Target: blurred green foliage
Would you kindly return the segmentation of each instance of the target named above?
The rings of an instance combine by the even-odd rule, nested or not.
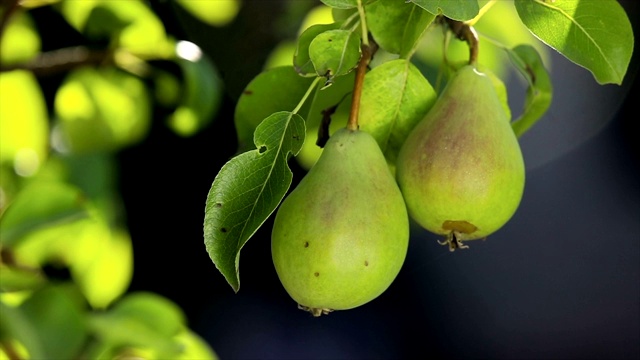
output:
[[[217,355],[207,343],[189,328],[183,310],[170,300],[154,293],[134,293],[127,291],[133,275],[133,241],[124,220],[124,210],[116,185],[116,154],[123,149],[138,144],[150,135],[155,106],[167,110],[166,126],[179,137],[193,136],[211,124],[221,103],[223,86],[215,65],[197,45],[168,35],[162,21],[146,1],[70,0],[11,0],[0,4],[0,51],[0,286],[0,359],[31,358],[67,359],[133,357],[149,359],[216,359]],[[35,22],[31,12],[38,7],[49,7],[85,38],[85,44],[42,53],[41,32],[50,30]],[[176,2],[197,20],[212,26],[225,26],[236,16],[242,4],[239,0],[207,2],[183,0]],[[62,72],[64,77],[48,109],[37,75]],[[50,279],[47,268],[68,269],[70,279]],[[169,72],[164,64],[173,64],[174,72]]]

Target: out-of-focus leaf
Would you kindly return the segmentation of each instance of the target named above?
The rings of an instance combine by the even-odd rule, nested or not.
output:
[[[353,70],[356,66],[361,56],[360,43],[360,38],[357,32],[339,30],[328,30],[314,37],[309,46],[309,55],[318,76],[323,76],[327,78],[327,85],[331,83],[334,77],[345,75]]]
[[[171,52],[172,45],[166,35],[163,23],[148,6],[145,2],[138,0],[116,1],[106,0],[84,0],[80,1],[62,1],[60,8],[63,15],[71,25],[91,38],[109,38],[116,37],[118,45],[139,56],[162,56]]]
[[[18,307],[24,317],[34,329],[35,338],[39,340],[43,353],[47,355],[41,358],[57,359],[68,359],[75,358],[83,345],[88,333],[84,316],[84,310],[74,296],[72,289],[56,286],[47,286],[37,291]],[[28,347],[30,354],[36,359],[30,348]]]
[[[21,190],[0,219],[0,242],[3,246],[10,247],[15,246],[24,236],[33,231],[62,222],[75,220],[88,216],[87,202],[82,192],[73,186],[58,182],[36,182]]]
[[[321,2],[330,7],[340,9],[345,9],[356,8],[357,6],[357,0],[321,0]],[[365,2],[367,1],[363,1],[363,3]]]
[[[29,8],[33,8],[50,5],[54,4],[62,0],[21,0],[20,2],[20,6],[22,7]]]
[[[37,289],[46,283],[46,280],[42,273],[34,269],[29,269],[19,268],[12,266],[8,266],[0,262],[0,292],[11,292]]]
[[[553,92],[552,83],[548,73],[542,62],[541,57],[533,47],[526,45],[521,45],[512,49],[509,54],[517,68],[527,80],[528,84],[524,108],[523,112],[520,117],[513,121],[512,126],[517,136],[521,136],[544,115],[551,104]]]
[[[292,66],[292,60],[294,56],[296,49],[296,41],[288,41],[286,40],[281,42],[273,48],[265,61],[263,68],[264,71],[272,69],[277,67],[288,66]]]
[[[479,13],[479,6],[477,0],[409,0],[412,2],[428,11],[434,15],[439,15],[441,14],[451,19],[455,20],[464,21],[472,19]]]
[[[23,11],[19,11],[12,15],[2,34],[2,38],[0,42],[0,62],[5,65],[23,62],[26,62],[36,56],[40,50],[41,41],[32,19],[29,13]]]
[[[210,25],[221,27],[230,23],[236,16],[240,9],[241,5],[240,0],[217,0],[213,1],[191,0],[177,0],[177,3],[198,19]]]
[[[182,346],[175,338],[185,327],[185,317],[180,308],[171,301],[155,293],[143,292],[136,292],[129,294],[120,300],[110,309],[102,313],[95,313],[89,317],[89,326],[97,335],[100,340],[112,347],[133,347],[150,348],[158,354],[158,358],[174,358],[179,355],[182,350]]]
[[[48,156],[48,134],[49,130],[47,110],[43,94],[34,75],[26,71],[17,70],[0,74],[0,164],[10,164],[19,175],[28,176],[35,174]]]
[[[141,141],[147,134],[151,120],[151,103],[146,85],[140,79],[115,68],[96,69],[92,68],[81,68],[69,74],[56,93],[54,107],[60,132],[58,149],[75,153],[85,153],[103,151],[116,151]]]
[[[362,92],[359,117],[360,129],[371,134],[379,144],[389,163],[393,165],[402,144],[412,129],[424,116],[436,100],[437,95],[430,84],[415,66],[405,59],[397,59],[385,63],[373,69],[366,75]]]
[[[131,281],[133,272],[133,257],[131,240],[127,231],[123,229],[110,229],[105,226],[94,226],[86,229],[73,247],[73,253],[70,257],[71,261],[69,265],[72,276],[89,303],[94,308],[99,308],[103,309],[110,305],[113,301],[125,293]]]
[[[398,54],[403,58],[410,58],[414,52],[420,40],[428,27],[434,20],[435,16],[422,8],[412,3],[407,3],[403,1],[389,0],[380,0],[366,7],[367,24],[372,35],[380,47],[391,53]]]
[[[514,1],[518,15],[522,21],[537,37],[571,61],[585,68],[591,72],[599,84],[621,84],[626,73],[633,52],[634,42],[633,30],[624,8],[615,0],[559,0],[555,1]]]
[[[205,341],[197,334],[191,330],[187,329],[176,336],[176,340],[183,346],[184,350],[177,358],[179,360],[190,360],[194,359],[205,360],[217,360],[220,358],[217,354],[206,341]]]
[[[254,142],[257,149],[243,153],[233,158],[223,166],[214,180],[206,200],[204,227],[204,235],[205,245],[211,259],[236,293],[240,287],[239,270],[240,251],[245,244],[277,207],[288,190],[292,180],[292,173],[287,164],[288,159],[299,152],[305,137],[305,127],[303,118],[296,114],[282,111],[270,115],[256,128]]]
[[[297,74],[292,66],[272,68],[257,75],[245,88],[236,105],[234,119],[239,145],[239,152],[243,152],[254,148],[253,138],[255,129],[265,118],[278,111],[293,111],[311,84],[313,79],[303,77]],[[301,110],[301,114],[305,112],[306,103]]]
[[[193,135],[211,123],[218,109],[222,99],[222,82],[214,65],[207,55],[203,53],[197,45],[186,41],[181,41],[176,45],[178,58],[176,60],[182,70],[184,82],[184,90],[178,107],[174,113],[169,116],[168,122],[173,131],[182,136],[187,137]]]
[[[0,301],[0,327],[0,340],[6,341],[19,342],[24,348],[28,354],[28,358],[35,359],[46,359],[46,352],[39,338],[38,332],[36,328],[36,324],[32,323],[21,308],[8,306],[4,302]]]

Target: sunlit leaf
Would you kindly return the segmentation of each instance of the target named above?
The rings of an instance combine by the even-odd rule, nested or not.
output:
[[[345,75],[355,68],[361,56],[360,45],[360,38],[357,32],[345,30],[328,30],[316,36],[311,42],[309,46],[309,56],[315,68],[317,75],[327,77],[327,84],[330,84],[334,77]]]
[[[151,120],[151,103],[146,85],[142,80],[115,68],[80,68],[69,74],[56,93],[54,107],[60,131],[58,150],[85,153],[100,151],[115,151],[139,142],[147,135]]]
[[[78,354],[88,335],[84,317],[84,310],[75,298],[72,289],[56,286],[47,286],[37,291],[18,307],[23,316],[32,326],[36,337],[39,341],[46,358],[57,359],[72,359]],[[30,354],[35,358],[32,351],[28,347]],[[64,325],[63,331],[60,324]]]
[[[213,1],[191,0],[177,0],[177,3],[198,19],[210,25],[219,27],[227,25],[235,18],[239,11],[241,6],[240,0],[217,0]]]
[[[185,316],[177,305],[168,299],[154,293],[144,292],[135,292],[127,295],[120,300],[111,308],[105,312],[92,314],[89,318],[89,326],[101,341],[114,348],[131,346],[136,347],[149,348],[159,354],[159,358],[174,358],[182,351],[182,346],[173,338],[185,328]]]
[[[166,35],[163,23],[149,7],[145,2],[138,0],[119,1],[103,0],[83,0],[81,1],[64,1],[60,4],[61,12],[71,25],[91,38],[106,38],[117,37],[118,45],[139,56],[152,56],[166,53],[171,50],[171,44]]]
[[[277,111],[292,111],[296,106],[311,84],[313,79],[303,77],[297,74],[292,66],[272,68],[257,75],[245,88],[236,105],[234,117],[234,121],[237,134],[240,152],[253,149],[253,139],[255,128],[266,118]]]
[[[517,136],[521,136],[543,116],[551,105],[553,92],[551,80],[547,71],[542,62],[542,60],[536,50],[532,47],[525,45],[521,45],[508,52],[517,68],[527,80],[528,84],[524,108],[523,112],[519,118],[513,121],[512,126]]]
[[[293,63],[294,67],[299,74],[305,76],[310,76],[314,77],[317,76],[314,64],[310,57],[309,48],[311,43],[317,36],[326,31],[331,30],[340,29],[340,23],[333,23],[331,24],[321,24],[313,25],[308,28],[298,37],[297,44],[293,59]]]
[[[545,1],[541,0],[529,1],[518,0],[514,2],[519,16],[522,21],[537,37],[571,61],[589,70],[599,84],[621,84],[626,74],[633,50],[634,44],[633,29],[624,9],[616,0],[565,0]]]
[[[83,193],[76,188],[60,182],[35,182],[20,191],[0,219],[0,243],[4,246],[13,247],[26,235],[30,232],[67,221],[71,221],[88,216],[87,203]]]
[[[196,45],[182,40],[177,46],[180,58],[176,60],[182,69],[184,85],[184,91],[177,109],[168,119],[169,126],[178,134],[185,137],[191,136],[203,129],[212,122],[215,114],[220,106],[223,94],[222,81],[214,65],[207,55],[203,53]],[[190,51],[185,49],[193,49]]]
[[[436,17],[422,8],[412,3],[407,3],[402,1],[390,0],[380,0],[366,7],[367,23],[370,31],[379,46],[390,53],[399,54],[404,58],[410,58],[427,28]]]
[[[436,100],[437,95],[430,84],[415,66],[405,59],[400,59],[387,62],[373,69],[366,75],[361,100],[359,118],[360,129],[369,133],[374,137],[385,154],[390,164],[394,164],[399,150],[405,139],[413,128],[424,116]]]
[[[131,240],[128,232],[123,229],[112,229],[97,225],[85,229],[81,236],[73,246],[73,253],[70,257],[71,261],[69,265],[72,276],[89,303],[94,308],[105,308],[126,292],[132,278],[133,270],[133,257]]]
[[[176,340],[183,346],[184,350],[176,359],[181,360],[189,360],[193,359],[206,360],[218,360],[219,357],[209,344],[197,334],[191,330],[187,329],[176,336]]]
[[[478,0],[409,0],[412,2],[428,11],[434,15],[439,15],[441,14],[453,20],[465,21],[474,18],[479,12]]]
[[[0,74],[0,164],[10,164],[19,175],[28,176],[35,174],[48,155],[48,134],[49,130],[47,109],[41,89],[34,75],[26,71],[17,70]]]
[[[321,2],[330,7],[334,8],[343,9],[356,8],[357,6],[357,0],[321,0]]]
[[[40,50],[41,41],[29,12],[19,11],[12,15],[3,32],[0,43],[0,62],[5,65],[23,62],[26,62],[36,56]]]
[[[244,245],[276,208],[286,193],[292,181],[292,173],[287,164],[289,157],[298,153],[305,139],[305,127],[303,118],[290,112],[278,112],[269,116],[256,128],[254,142],[257,149],[243,153],[233,158],[223,166],[214,180],[206,200],[204,227],[204,235],[205,245],[211,259],[236,293],[240,287],[239,272],[240,251]]]

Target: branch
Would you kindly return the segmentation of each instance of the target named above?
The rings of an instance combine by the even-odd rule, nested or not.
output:
[[[76,47],[64,48],[39,54],[36,58],[26,63],[13,64],[0,66],[0,72],[16,70],[27,70],[32,72],[37,76],[45,76],[67,71],[86,65],[98,65],[111,64],[114,62],[112,50],[92,50],[81,46]]]
[[[479,42],[478,35],[473,26],[464,23],[460,21],[454,20],[444,17],[444,20],[448,26],[451,32],[460,40],[466,41],[468,44],[470,53],[469,54],[469,64],[475,65],[477,61],[478,53]]]
[[[368,45],[363,42],[361,46],[362,55],[357,66],[351,107],[348,121],[347,128],[351,130],[357,130],[359,126],[358,121],[360,102],[362,90],[364,82],[364,78],[368,69],[369,64],[378,47],[377,43],[370,37]]]

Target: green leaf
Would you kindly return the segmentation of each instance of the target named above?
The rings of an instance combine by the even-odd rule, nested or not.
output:
[[[222,81],[212,61],[193,43],[182,41],[177,44],[179,58],[175,60],[181,67],[184,78],[185,89],[178,107],[168,118],[169,126],[178,134],[184,137],[192,136],[212,122],[222,100]]]
[[[407,60],[403,59],[397,59],[385,63],[373,69],[366,75],[362,92],[359,117],[360,129],[369,133],[374,137],[385,154],[389,163],[394,164],[399,150],[405,139],[413,128],[425,115],[436,100],[437,95],[430,84],[416,67]]]
[[[219,27],[228,25],[235,18],[239,11],[241,6],[240,0],[217,0],[213,1],[191,0],[177,0],[178,3],[186,10],[190,12],[193,16],[210,25]]]
[[[44,95],[35,76],[27,71],[17,70],[3,73],[0,78],[0,164],[7,164],[13,167],[16,173],[22,176],[30,176],[36,173],[47,158],[49,147],[49,120]]]
[[[352,71],[356,66],[361,56],[360,45],[360,38],[357,32],[345,30],[330,30],[317,35],[311,42],[309,46],[309,55],[317,74],[327,78],[326,85],[329,85],[334,77],[344,75]]]
[[[311,84],[314,79],[303,77],[296,73],[293,66],[284,66],[270,69],[259,74],[246,86],[236,105],[234,117],[234,121],[239,143],[239,153],[253,149],[253,138],[256,127],[266,118],[275,112],[284,111],[292,111],[296,106]]]
[[[54,108],[60,136],[58,143],[59,150],[77,153],[86,153],[118,150],[134,144],[145,138],[151,126],[152,104],[146,84],[140,79],[116,68],[110,67],[100,69],[85,67],[74,71],[67,76],[55,95]]]
[[[17,267],[7,266],[0,262],[0,292],[10,292],[26,290],[33,290],[38,288],[45,284],[47,280],[41,272],[36,269],[28,269]]]
[[[183,349],[174,337],[186,328],[186,319],[181,309],[171,301],[159,295],[148,292],[135,292],[129,294],[114,305],[110,310],[100,313],[96,313],[89,318],[89,325],[101,341],[113,347],[125,347],[129,346],[150,348],[156,352],[159,358],[175,358]]]
[[[330,7],[340,9],[344,9],[357,8],[357,0],[321,0],[321,2]]]
[[[12,307],[7,305],[0,301],[0,333],[0,340],[7,341],[11,339],[15,340],[21,343],[27,350],[31,359],[45,359],[47,355],[40,340],[36,325],[31,322],[20,308]]]
[[[46,358],[55,359],[71,359],[77,357],[88,335],[88,331],[85,321],[84,309],[79,302],[77,295],[73,293],[73,288],[62,286],[47,286],[37,291],[18,307],[27,321],[32,324],[36,337],[39,341]]]
[[[520,117],[512,122],[512,126],[517,136],[521,136],[543,116],[551,105],[553,89],[551,80],[539,54],[533,47],[526,45],[522,45],[514,48],[508,52],[514,64],[526,79],[529,85],[527,89],[524,110]]]
[[[0,219],[0,245],[10,247],[15,246],[23,237],[32,231],[64,222],[80,219],[88,216],[87,202],[82,192],[73,186],[58,182],[35,182],[21,190],[6,210]]]
[[[40,38],[33,21],[29,13],[22,11],[17,11],[10,19],[1,35],[0,48],[0,62],[4,65],[6,65],[29,61],[37,55],[40,50],[41,44]]]
[[[441,14],[451,19],[455,20],[464,21],[472,19],[479,13],[479,8],[477,0],[409,0],[412,2],[433,14],[434,15],[439,15]]]
[[[415,51],[420,40],[428,27],[434,20],[436,16],[413,4],[395,0],[380,0],[366,7],[367,24],[373,37],[381,48],[390,53],[399,54],[403,58],[410,58]]]
[[[633,50],[634,42],[633,30],[624,9],[616,0],[564,0],[548,1],[538,0],[530,1],[516,0],[515,6],[522,22],[542,41],[571,61],[589,70],[600,85],[610,83],[621,84],[627,71]]]
[[[305,126],[303,118],[291,112],[277,112],[268,117],[256,128],[254,140],[257,149],[243,153],[233,158],[222,167],[215,179],[207,196],[204,223],[204,236],[206,248],[213,262],[235,291],[239,291],[239,263],[240,251],[244,245],[276,208],[288,190],[292,180],[292,173],[287,164],[289,157],[298,153],[304,141],[305,135]]]
[[[309,48],[311,43],[314,38],[325,31],[337,29],[340,27],[340,23],[333,23],[331,24],[319,24],[313,25],[308,28],[299,36],[294,56],[293,63],[296,71],[301,75],[315,77],[317,74],[309,54]]]

